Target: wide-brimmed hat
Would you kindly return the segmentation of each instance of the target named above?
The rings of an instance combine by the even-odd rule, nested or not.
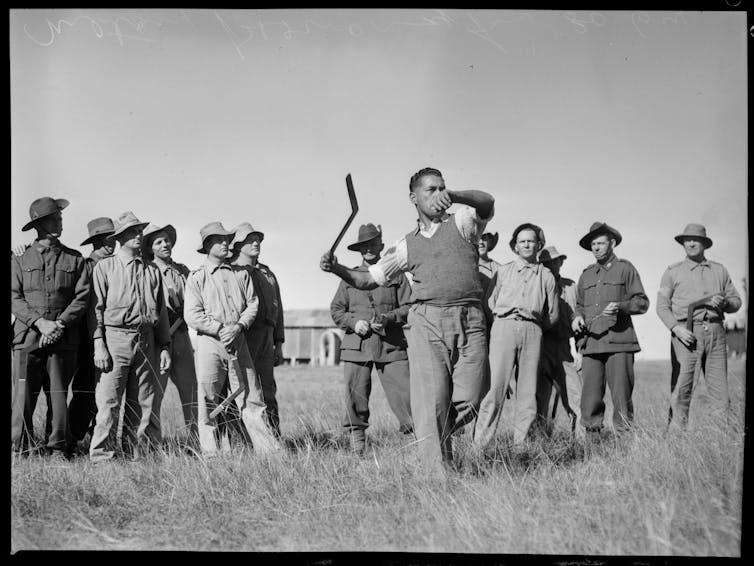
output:
[[[22,231],[27,231],[31,229],[36,221],[44,217],[48,216],[64,209],[71,203],[65,199],[57,199],[50,197],[42,197],[33,201],[30,206],[29,212],[31,221],[26,224],[22,227]]]
[[[497,232],[493,234],[486,231],[480,238],[481,239],[487,241],[487,252],[491,252],[495,248],[497,244],[499,239],[499,235]]]
[[[104,235],[107,236],[111,235],[115,231],[112,219],[105,217],[98,217],[87,223],[88,236],[80,245],[90,244],[95,237]]]
[[[150,224],[143,230],[143,238],[142,247],[145,249],[150,249],[152,241],[157,234],[164,231],[167,235],[171,243],[171,246],[175,246],[177,238],[176,228],[169,224],[161,227],[154,224]]]
[[[254,229],[249,222],[243,222],[234,228],[235,235],[229,247],[232,249],[238,244],[240,244],[245,241],[248,236],[255,233],[260,235],[260,241],[264,240],[264,233]]]
[[[567,255],[559,253],[555,246],[548,246],[541,251],[539,255],[539,261],[542,263],[550,262],[560,258],[564,260],[567,258]]]
[[[595,237],[606,234],[615,239],[616,246],[620,244],[622,240],[621,234],[615,229],[604,222],[594,222],[591,226],[588,233],[579,240],[579,245],[584,249],[591,251],[591,242]]]
[[[357,241],[347,246],[347,249],[354,251],[358,251],[359,246],[376,238],[382,236],[381,226],[376,226],[370,222],[359,227]]]
[[[200,229],[200,235],[201,245],[196,249],[200,253],[207,253],[204,248],[204,244],[207,238],[213,235],[229,236],[232,241],[235,231],[226,230],[220,221],[215,221],[207,224]]]
[[[683,233],[677,235],[674,238],[681,246],[686,238],[693,238],[702,241],[705,248],[710,248],[713,244],[712,240],[706,236],[706,229],[702,224],[694,223],[688,223],[684,229]]]
[[[150,222],[142,222],[130,211],[126,211],[119,215],[113,222],[114,232],[108,236],[108,239],[114,239],[126,230],[132,227],[141,227],[142,229],[147,226]]]
[[[515,246],[518,234],[522,231],[526,229],[534,231],[538,238],[541,245],[544,246],[545,244],[545,236],[543,230],[538,226],[532,223],[527,222],[520,225],[515,229],[510,240],[509,245],[512,251],[515,251]]]

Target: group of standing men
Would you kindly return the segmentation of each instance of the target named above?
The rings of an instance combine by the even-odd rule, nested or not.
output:
[[[61,243],[62,212],[69,204],[68,200],[43,197],[30,204],[30,221],[21,230],[37,230],[35,242],[11,253],[11,284],[13,383],[11,442],[14,452],[25,454],[35,449],[32,418],[41,389],[49,398],[43,453],[69,458],[86,446],[85,437],[89,436],[88,454],[93,462],[107,461],[118,455],[138,458],[162,443],[160,410],[169,377],[176,386],[182,406],[188,448],[210,455],[219,451],[223,434],[239,436],[260,452],[280,450],[280,427],[273,366],[282,363],[283,315],[279,286],[273,273],[258,261],[263,234],[246,222],[229,232],[218,221],[203,226],[197,251],[207,256],[202,266],[192,271],[171,257],[177,236],[174,226],[144,223],[128,210],[113,220],[102,216],[88,223],[89,237],[80,244],[94,246],[89,258]],[[121,405],[125,395],[121,439],[118,445]],[[196,332],[196,353],[189,336],[189,327]]]
[[[517,258],[502,265],[488,258],[498,236],[483,232],[494,213],[494,198],[483,190],[447,190],[441,171],[427,167],[411,176],[408,195],[418,214],[417,226],[380,255],[382,238],[365,239],[370,225],[361,226],[359,241],[351,248],[361,251],[365,263],[354,269],[345,268],[329,251],[322,256],[319,268],[344,280],[331,307],[334,320],[345,330],[344,353],[363,341],[381,320],[370,294],[377,289],[400,288],[408,280],[412,297],[392,306],[393,321],[405,320],[411,414],[420,462],[427,472],[443,472],[453,461],[452,435],[466,425],[473,426],[473,444],[481,452],[488,448],[496,432],[504,403],[514,384],[515,407],[513,433],[514,450],[522,448],[538,417],[546,421],[554,388],[574,426],[578,420],[588,441],[599,441],[603,427],[605,386],[609,386],[613,407],[613,427],[619,434],[630,429],[633,420],[634,354],[641,349],[630,317],[645,313],[650,306],[637,271],[630,262],[614,255],[623,235],[605,222],[594,222],[578,243],[596,259],[583,271],[577,283],[559,275],[565,256],[546,244],[543,230],[532,222],[516,227],[509,244]],[[690,224],[674,239],[685,247],[686,259],[668,268],[661,282],[656,312],[672,333],[671,422],[684,427],[695,380],[703,370],[716,413],[727,414],[728,400],[725,336],[722,324],[724,312],[736,312],[742,304],[726,269],[703,254],[713,244],[702,225]],[[344,317],[344,291],[356,307]],[[353,395],[352,379],[346,368],[347,395]],[[569,342],[575,338],[578,359],[574,359]],[[453,203],[463,205],[452,215],[446,211]],[[350,413],[345,426],[353,428],[355,420]]]
[[[328,251],[320,259],[320,268],[343,279],[330,306],[334,322],[345,331],[341,349],[346,385],[346,427],[354,449],[361,453],[366,445],[372,368],[376,368],[402,433],[415,435],[419,460],[427,472],[443,471],[453,461],[452,434],[470,424],[474,446],[484,452],[494,439],[506,397],[514,396],[513,449],[521,449],[538,419],[546,424],[559,399],[572,420],[590,441],[599,439],[603,427],[606,385],[610,387],[615,431],[628,431],[633,421],[634,354],[641,349],[630,317],[647,312],[649,303],[635,266],[614,254],[623,236],[605,222],[595,222],[578,243],[595,258],[575,283],[559,274],[566,256],[546,245],[543,229],[529,222],[516,227],[508,244],[517,258],[501,265],[488,257],[499,238],[483,231],[494,213],[495,199],[483,190],[447,190],[440,170],[425,167],[409,179],[409,199],[418,212],[417,226],[385,251],[380,227],[364,224],[350,250],[361,252],[363,263],[349,270]],[[189,442],[207,454],[215,454],[223,433],[238,435],[260,452],[282,449],[273,367],[282,362],[283,312],[275,274],[258,261],[263,234],[246,222],[229,231],[218,221],[202,226],[197,251],[207,257],[193,272],[172,258],[176,229],[142,222],[131,212],[90,221],[88,243],[94,248],[89,259],[59,243],[66,200],[46,197],[33,201],[24,231],[34,228],[38,236],[31,245],[12,254],[13,371],[12,446],[18,452],[28,451],[36,399],[44,386],[48,395],[47,451],[69,456],[88,430],[91,435],[89,454],[93,461],[109,460],[121,452],[136,458],[161,441],[160,408],[169,375],[181,397]],[[684,427],[697,378],[703,370],[716,416],[728,418],[727,359],[723,314],[736,312],[742,303],[725,267],[704,257],[712,242],[702,225],[690,224],[674,239],[685,248],[686,258],[665,270],[658,295],[657,314],[672,334],[670,423]],[[116,445],[121,398],[126,399],[121,448]],[[196,331],[195,353],[187,329]],[[575,338],[577,356],[572,355],[570,339]],[[454,215],[446,211],[454,204],[461,205]],[[66,404],[71,382],[74,398]]]

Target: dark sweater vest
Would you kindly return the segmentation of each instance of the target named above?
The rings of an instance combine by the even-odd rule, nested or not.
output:
[[[406,235],[408,266],[408,271],[413,275],[412,302],[426,303],[439,306],[461,305],[480,302],[482,295],[482,289],[478,273],[478,254],[477,247],[464,239],[457,227],[452,214],[447,221],[442,222],[430,239],[421,235],[417,229]]]

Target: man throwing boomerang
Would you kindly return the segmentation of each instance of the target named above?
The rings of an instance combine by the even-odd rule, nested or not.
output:
[[[483,394],[483,380],[487,355],[486,321],[481,305],[482,290],[477,267],[478,257],[477,242],[494,213],[494,198],[486,192],[475,190],[447,190],[441,171],[425,167],[411,177],[409,199],[418,212],[417,226],[388,249],[379,261],[364,271],[349,269],[339,263],[331,251],[321,257],[320,269],[334,274],[358,289],[372,289],[388,285],[404,273],[411,275],[413,295],[406,326],[409,356],[411,409],[421,465],[428,471],[444,475],[444,465],[452,462],[451,433],[474,418]],[[447,209],[454,204],[465,205],[456,214],[448,214]]]

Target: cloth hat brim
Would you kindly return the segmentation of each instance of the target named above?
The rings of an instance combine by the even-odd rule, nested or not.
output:
[[[680,234],[674,237],[675,241],[682,245],[683,245],[685,239],[696,239],[702,241],[703,245],[704,245],[705,249],[712,247],[713,243],[711,239],[707,237],[703,236],[694,235],[686,234]]]
[[[622,242],[622,236],[618,231],[606,224],[602,224],[601,226],[592,230],[580,239],[579,246],[588,251],[591,251],[591,242],[595,237],[606,234],[612,237],[615,241],[617,246]]]
[[[234,233],[233,239],[229,245],[229,249],[234,249],[248,238],[252,234],[260,234],[260,242],[264,240],[264,233],[257,230],[253,230],[249,231],[245,229],[242,229],[235,232]]]
[[[142,229],[150,223],[148,222],[137,221],[139,222],[131,222],[124,225],[115,230],[112,234],[106,238],[111,240],[114,239],[119,235],[129,229],[136,226],[140,226]]]
[[[113,230],[104,230],[106,231],[99,232],[91,235],[83,241],[82,241],[80,245],[85,245],[93,243],[94,238],[105,236],[108,240],[113,233]]]
[[[170,240],[172,246],[175,246],[177,239],[177,233],[175,228],[170,224],[168,224],[143,236],[143,241],[142,245],[145,249],[151,247],[151,242],[155,237],[155,236],[161,232],[165,232]]]
[[[563,259],[563,260],[567,259],[568,255],[561,253],[558,254],[558,255],[544,259],[540,257],[539,261],[542,263],[547,263],[552,262],[558,259]]]
[[[26,223],[21,229],[23,231],[27,231],[33,228],[35,222],[50,215],[60,211],[69,206],[70,202],[65,199],[54,199],[55,203],[58,207],[59,210],[51,211],[36,218]]]
[[[201,244],[196,251],[200,253],[206,254],[208,253],[204,250],[204,246],[206,239],[212,236],[216,235],[225,236],[229,236],[230,242],[234,239],[236,232],[234,231],[223,231],[217,230],[210,233],[204,235],[201,240]],[[229,252],[232,247],[229,241]]]

